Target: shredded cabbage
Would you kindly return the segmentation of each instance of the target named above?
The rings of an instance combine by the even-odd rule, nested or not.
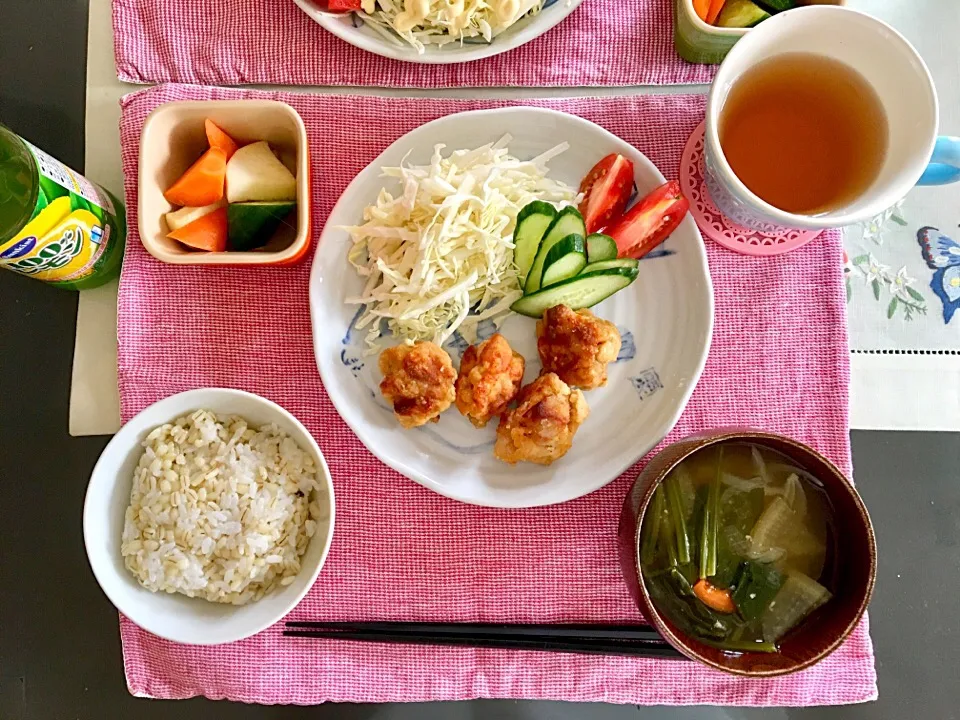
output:
[[[481,38],[487,42],[529,13],[536,14],[542,9],[544,0],[362,0],[362,18],[382,33],[391,31],[422,53],[428,44],[443,45],[471,38]]]
[[[444,157],[445,145],[436,145],[429,166],[384,167],[382,176],[399,180],[402,191],[397,197],[382,188],[375,203],[364,209],[363,225],[346,227],[353,242],[347,259],[366,281],[360,296],[346,298],[346,303],[364,305],[355,327],[366,330],[366,354],[376,353],[384,322],[392,334],[407,341],[429,340],[441,345],[457,330],[471,343],[475,340],[477,323],[489,319],[497,326],[509,312],[510,305],[522,295],[513,258],[513,234],[518,212],[533,199],[555,203],[558,208],[578,201],[576,189],[547,177],[547,162],[568,148],[565,142],[530,160],[523,162],[510,154],[507,147],[512,138],[508,136],[473,150],[457,150]]]

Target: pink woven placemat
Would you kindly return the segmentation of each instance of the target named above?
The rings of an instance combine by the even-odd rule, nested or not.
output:
[[[130,82],[179,82],[219,85],[260,84],[335,86],[341,85],[424,88],[528,86],[614,86],[711,82],[716,67],[686,63],[676,54],[673,44],[673,0],[588,0],[550,32],[517,49],[486,60],[448,65],[424,65],[387,59],[353,47],[320,27],[290,0],[112,0],[116,61],[119,79]]]
[[[329,559],[314,588],[292,615],[297,618],[539,622],[623,622],[640,620],[621,579],[614,540],[620,504],[640,464],[602,490],[559,506],[526,510],[485,509],[444,499],[386,468],[367,451],[337,415],[318,378],[312,349],[307,294],[309,263],[286,269],[210,269],[163,265],[144,252],[136,233],[138,135],[146,115],[161,102],[186,99],[279,98],[298,109],[312,138],[314,225],[318,230],[348,181],[392,141],[428,120],[457,111],[511,104],[501,102],[302,95],[163,85],[124,98],[121,129],[130,233],[119,296],[119,379],[124,419],[170,393],[201,386],[240,387],[279,402],[306,424],[320,444],[333,474],[338,506],[337,526]],[[199,695],[262,703],[314,703],[324,701],[409,701],[498,697],[670,704],[806,705],[859,702],[877,697],[874,663],[866,621],[833,656],[804,673],[777,679],[744,681],[688,662],[497,651],[304,642],[282,638],[279,625],[243,642],[210,648],[175,645],[120,619],[126,675],[132,693],[169,699]],[[794,253],[771,259],[749,258],[706,244],[717,297],[713,345],[705,374],[669,441],[715,425],[744,424],[786,433],[818,448],[845,470],[850,471],[847,415],[848,357],[840,237],[832,232]],[[643,150],[669,176],[675,176],[685,141],[704,113],[702,96],[647,96],[527,102],[573,113],[599,123]],[[391,124],[366,125],[374,117],[391,117]]]

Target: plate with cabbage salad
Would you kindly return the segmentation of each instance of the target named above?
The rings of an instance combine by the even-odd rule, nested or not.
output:
[[[497,329],[510,312],[510,306],[522,297],[514,254],[513,232],[520,210],[535,200],[547,201],[558,208],[574,205],[579,198],[576,188],[548,177],[548,162],[570,148],[563,142],[528,160],[519,160],[509,152],[510,134],[473,149],[448,150],[441,142],[435,145],[428,164],[413,166],[404,159],[399,166],[382,168],[382,177],[397,179],[403,192],[394,195],[382,188],[374,202],[365,209],[362,223],[344,227],[354,241],[346,258],[366,283],[358,295],[346,297],[345,302],[360,308],[354,327],[365,335],[365,355],[374,354],[383,348],[382,333],[414,342],[428,340],[442,346],[458,334],[469,344],[476,342],[481,326]]]
[[[459,63],[489,57],[513,49],[534,39],[558,24],[579,6],[582,0],[294,0],[301,9],[324,28],[356,47],[390,58],[420,63],[437,64]]]
[[[639,196],[665,185],[663,174],[638,150],[593,123],[568,114],[530,106],[458,113],[435,120],[401,137],[358,175],[340,197],[324,227],[312,267],[309,290],[316,361],[326,391],[343,419],[372,453],[401,474],[441,494],[464,502],[495,507],[526,507],[553,504],[582,496],[608,484],[658,443],[675,425],[701,374],[709,347],[713,321],[713,296],[703,243],[694,221],[688,215],[665,242],[636,262],[636,280],[591,307],[596,316],[616,325],[622,343],[615,361],[607,366],[607,384],[584,393],[589,409],[568,452],[551,465],[507,464],[493,455],[497,421],[478,429],[453,407],[419,428],[403,429],[380,390],[379,356],[385,349],[422,340],[440,344],[456,369],[468,347],[499,332],[525,360],[524,385],[538,377],[541,367],[537,350],[536,319],[511,311],[526,302],[513,234],[522,211],[533,204],[555,210],[559,216],[575,216],[581,182],[600,160],[614,152],[631,162]]]

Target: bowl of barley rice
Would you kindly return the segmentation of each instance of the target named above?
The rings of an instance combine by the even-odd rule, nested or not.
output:
[[[264,398],[238,390],[208,388],[179,393],[151,405],[129,421],[106,446],[91,476],[84,506],[84,539],[92,571],[109,599],[129,619],[150,632],[175,642],[208,645],[237,641],[268,628],[289,613],[307,593],[322,569],[332,538],[336,510],[330,473],[314,438],[292,414]]]

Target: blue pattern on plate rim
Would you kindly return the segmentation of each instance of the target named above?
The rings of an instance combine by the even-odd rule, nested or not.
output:
[[[497,327],[494,321],[490,319],[481,320],[477,325],[477,333],[478,341],[482,342],[486,340],[494,334],[496,333]]]
[[[353,334],[356,323],[365,309],[362,305],[349,322],[341,343],[344,347],[341,351],[340,358],[343,365],[350,371],[354,378],[358,378],[365,367],[362,357],[348,351],[353,341]]]
[[[461,359],[469,344],[459,331],[455,331],[451,337],[447,342],[444,347],[452,349],[456,354]]]
[[[929,268],[934,271],[930,286],[943,305],[943,322],[948,325],[960,306],[960,244],[934,227],[924,227],[917,234],[923,257]]]
[[[645,400],[655,394],[664,387],[660,378],[655,368],[652,367],[642,370],[639,375],[631,377],[630,381],[641,401]]]
[[[626,362],[634,359],[636,355],[636,349],[633,332],[622,326],[616,326],[621,337],[621,347],[615,363]]]
[[[666,249],[666,248],[661,245],[660,247],[653,250],[640,259],[642,261],[665,257],[676,254],[676,251]]]
[[[340,354],[342,364],[349,370],[356,379],[364,367],[364,362],[358,357],[354,357],[347,354],[347,350],[345,347]]]
[[[365,308],[364,306],[360,306],[350,321],[341,342],[345,346],[350,344],[352,340],[352,335],[356,324],[363,312]]]

